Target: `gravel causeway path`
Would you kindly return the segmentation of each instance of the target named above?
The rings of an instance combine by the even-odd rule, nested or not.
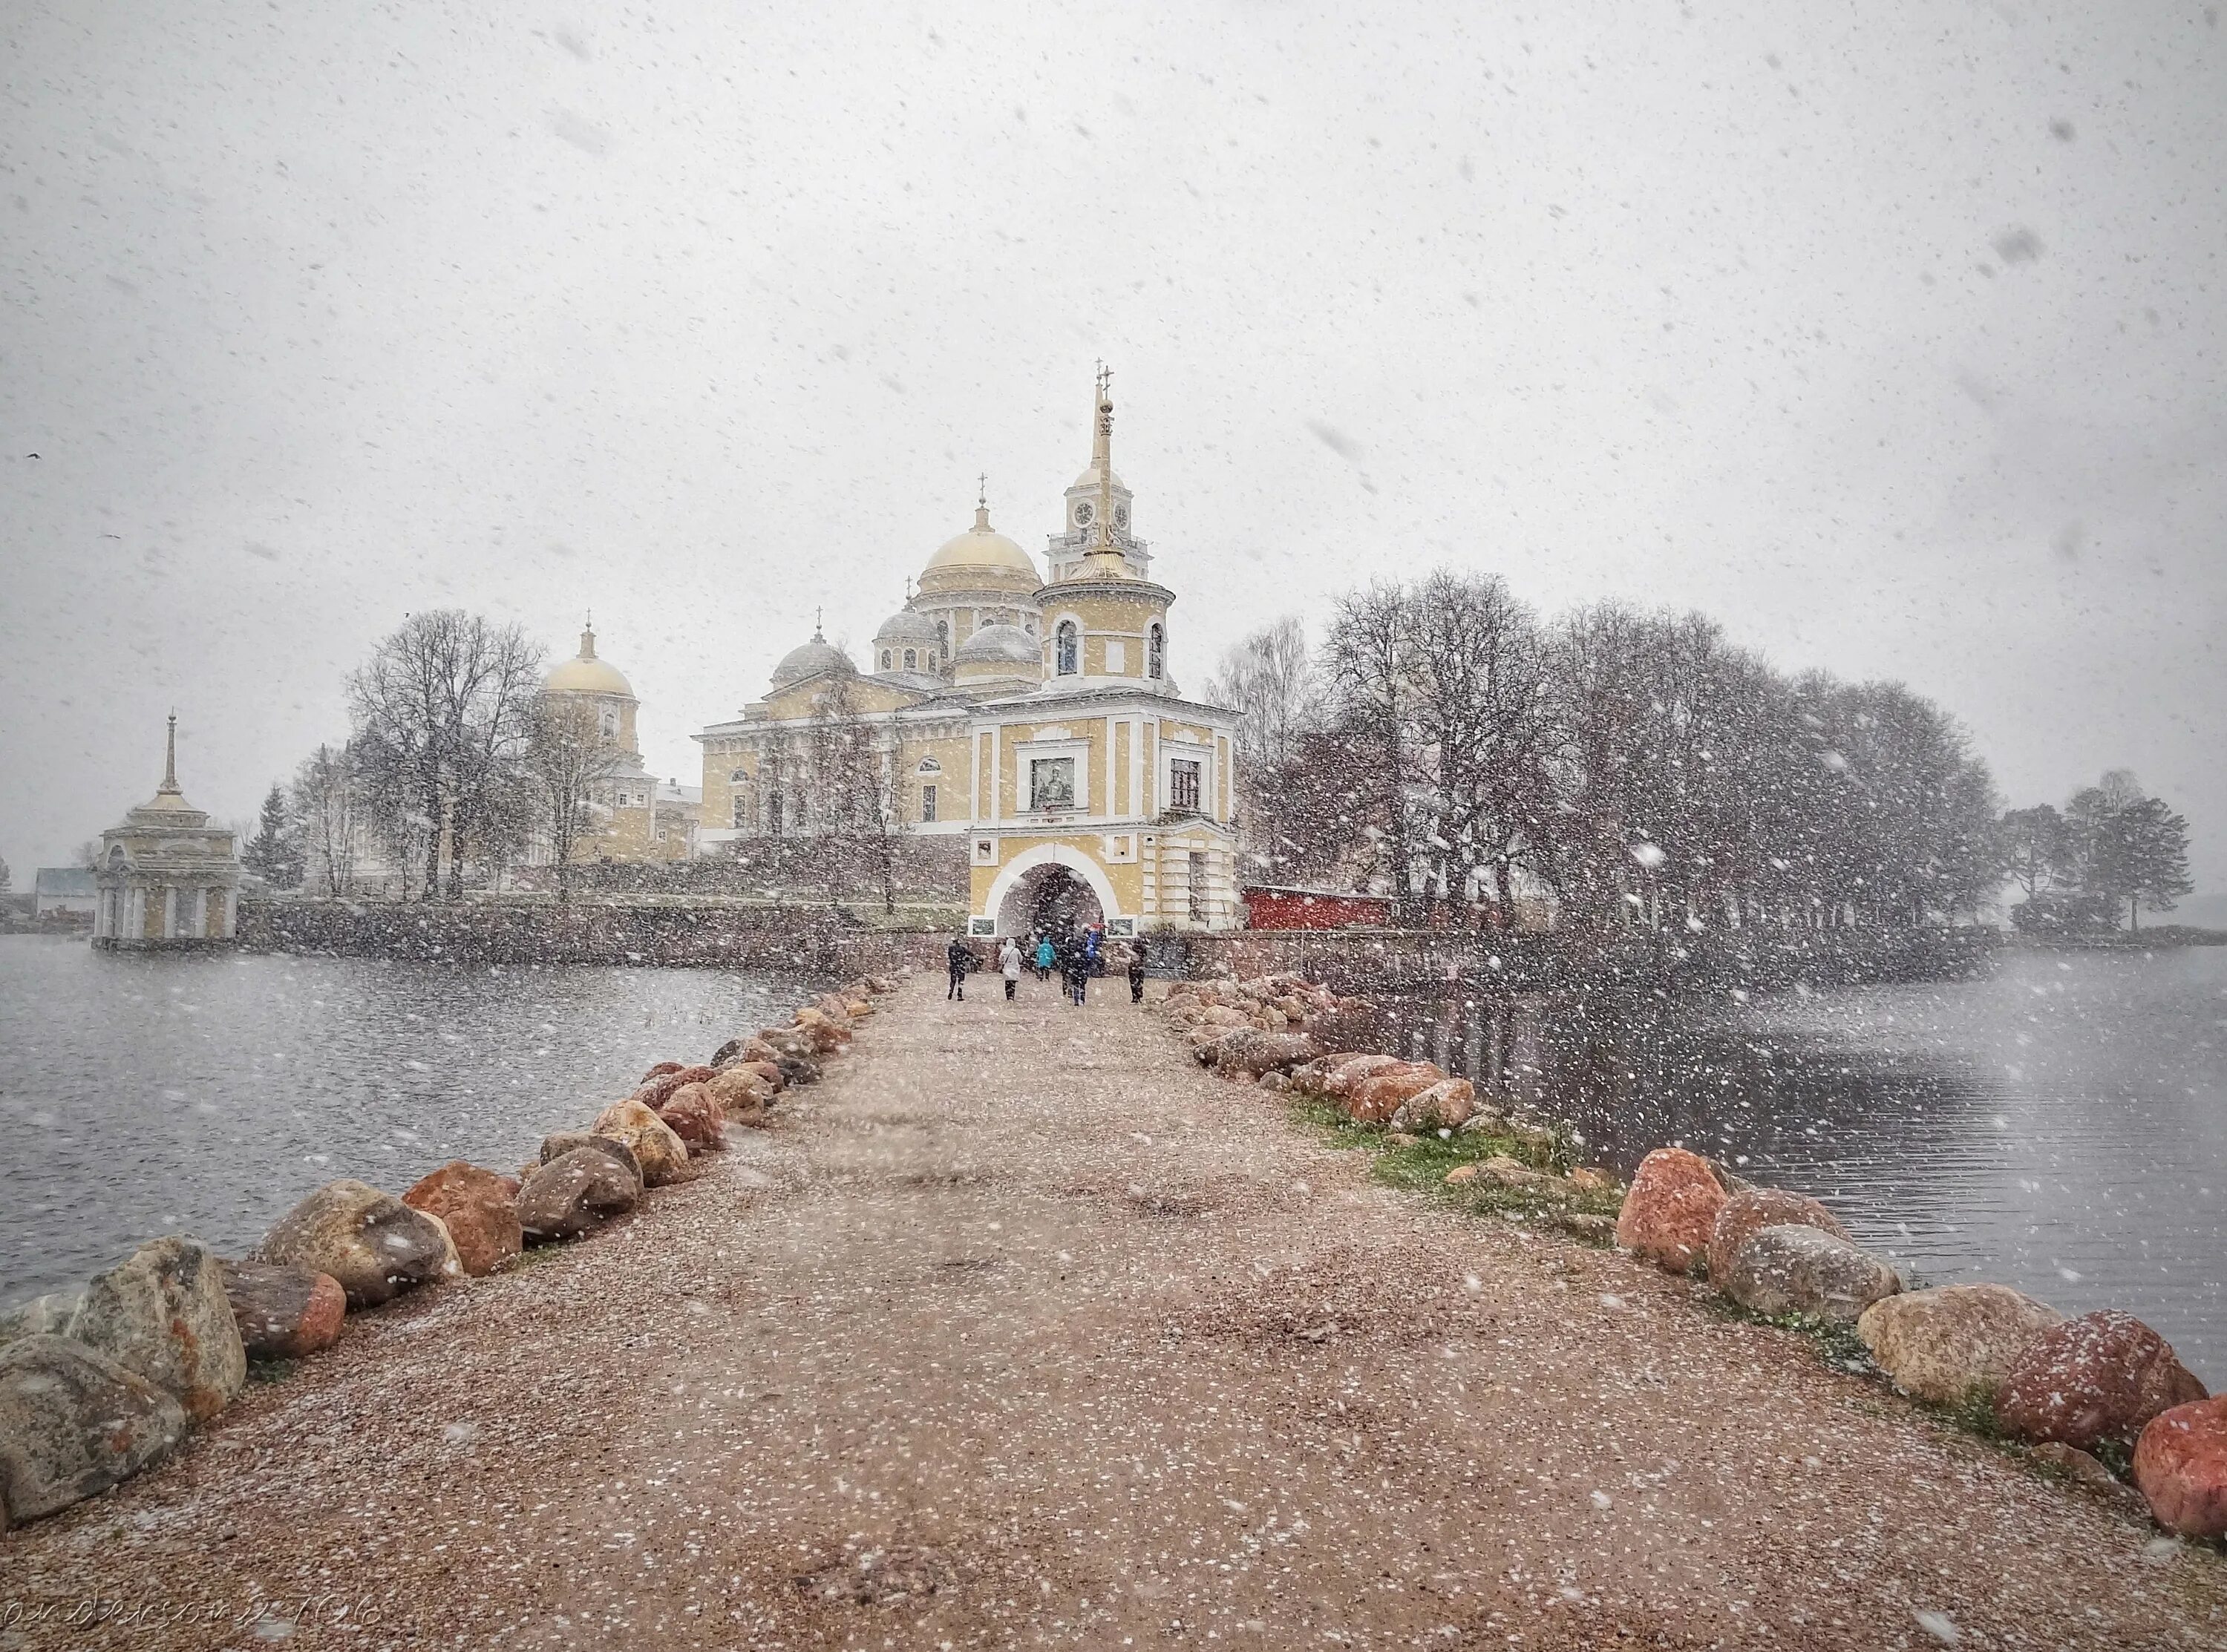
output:
[[[922,1648],[998,1646],[2134,1649],[2227,1646],[2227,1567],[2106,1502],[2056,1485],[1820,1362],[1808,1341],[1710,1315],[1685,1283],[1565,1240],[1451,1215],[1371,1183],[1364,1163],[1292,1127],[1273,1097],[1214,1080],[1117,988],[1079,1011],[1031,980],[1010,1006],[986,977],[964,1005],[916,977],[809,1088],[693,1184],[660,1192],[622,1230],[354,1323],[340,1348],[251,1394],[171,1464],[108,1496],[0,1540],[0,1647]]]

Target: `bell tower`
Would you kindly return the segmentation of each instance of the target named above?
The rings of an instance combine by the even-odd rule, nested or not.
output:
[[[1110,391],[1111,370],[1100,363],[1095,379],[1092,409],[1093,450],[1091,464],[1066,491],[1063,530],[1049,537],[1048,555],[1050,579],[1055,582],[1078,575],[1084,558],[1094,552],[1116,552],[1126,560],[1130,576],[1147,577],[1151,559],[1146,545],[1133,532],[1132,494],[1112,468],[1110,455],[1113,407]]]

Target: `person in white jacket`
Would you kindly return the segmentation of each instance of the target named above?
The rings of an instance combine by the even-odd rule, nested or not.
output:
[[[1023,955],[1020,948],[1014,938],[1007,937],[1002,943],[999,955],[1006,999],[1011,1002],[1016,998],[1018,984],[1023,967]]]

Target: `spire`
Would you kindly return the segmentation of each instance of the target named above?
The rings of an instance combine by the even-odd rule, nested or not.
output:
[[[1101,361],[1098,364],[1094,396],[1093,468],[1096,474],[1099,496],[1086,557],[1100,574],[1127,575],[1130,571],[1115,537],[1111,444],[1114,410],[1110,390],[1111,370]]]
[[[164,779],[158,789],[158,794],[181,794],[175,774],[175,729],[177,719],[174,710],[169,716],[166,744],[166,761]]]
[[[578,658],[584,660],[596,659],[595,635],[592,629],[592,617],[590,614],[586,627],[582,632]]]

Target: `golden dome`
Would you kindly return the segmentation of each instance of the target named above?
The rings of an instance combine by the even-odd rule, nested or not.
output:
[[[1018,544],[991,528],[986,507],[978,507],[974,527],[945,542],[927,562],[928,571],[979,568],[1023,574],[1040,584],[1038,571],[1031,558]]]
[[[593,629],[585,629],[582,634],[579,655],[559,664],[548,673],[545,686],[549,692],[614,696],[632,699],[635,696],[629,682],[616,668],[596,655]]]

